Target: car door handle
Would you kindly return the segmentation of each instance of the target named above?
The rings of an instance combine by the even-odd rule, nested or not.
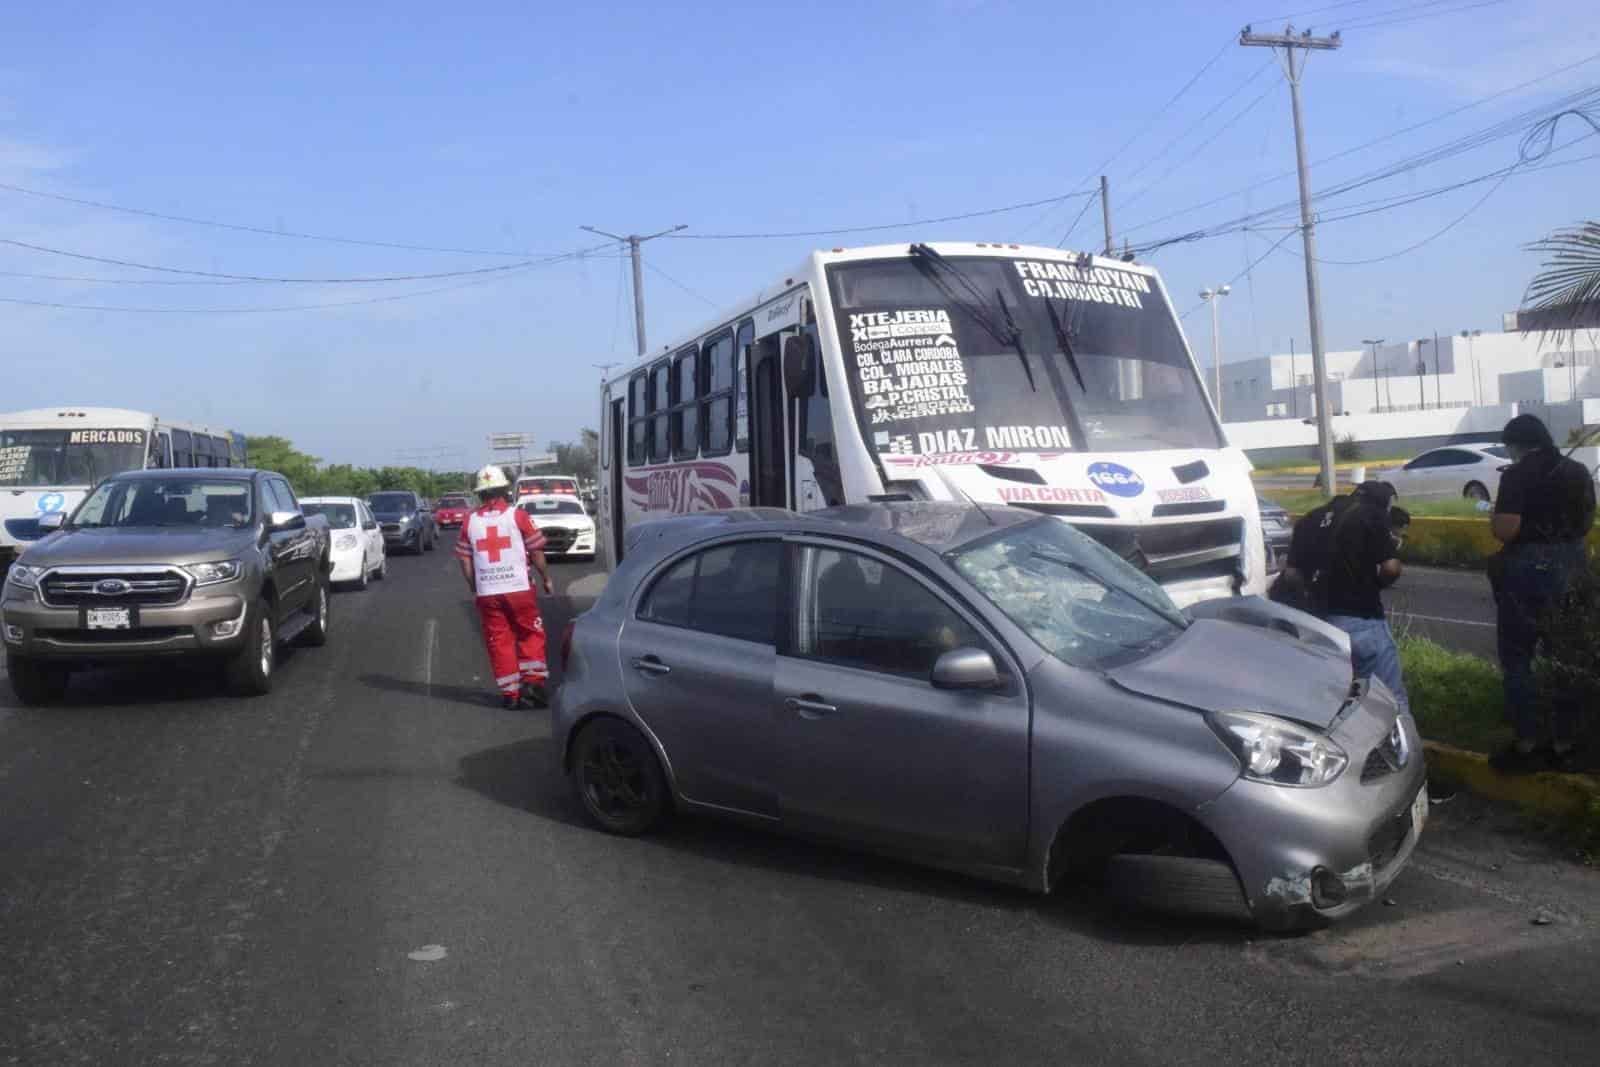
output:
[[[656,657],[651,655],[632,660],[632,665],[635,669],[648,674],[663,675],[670,673],[671,668]]]
[[[803,697],[790,697],[785,702],[787,707],[796,711],[803,718],[814,720],[838,711],[837,707],[822,701],[813,694],[808,694]]]

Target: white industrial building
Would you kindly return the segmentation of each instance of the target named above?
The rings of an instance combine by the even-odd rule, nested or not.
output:
[[[1599,329],[1556,340],[1538,333],[1475,331],[1326,353],[1329,403],[1336,436],[1403,447],[1492,438],[1505,421],[1521,410],[1540,414],[1560,441],[1575,427],[1600,423],[1600,333]],[[1315,440],[1308,423],[1315,411],[1310,353],[1277,354],[1223,365],[1220,409],[1231,441],[1260,458]],[[1207,366],[1207,388],[1214,388],[1215,370]]]

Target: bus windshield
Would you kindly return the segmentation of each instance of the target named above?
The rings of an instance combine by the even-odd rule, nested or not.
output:
[[[868,445],[878,454],[912,455],[982,451],[1136,451],[1220,448],[1223,442],[1174,317],[1155,277],[1129,270],[1016,257],[945,257],[928,249],[924,255],[835,265],[828,272],[853,404]]]
[[[87,486],[112,474],[145,468],[148,434],[140,429],[0,429],[0,488],[25,488]]]

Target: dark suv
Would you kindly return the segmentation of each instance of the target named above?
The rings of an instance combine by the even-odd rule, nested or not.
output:
[[[437,529],[434,516],[418,493],[407,491],[382,491],[367,496],[367,503],[380,524],[386,546],[391,551],[402,550],[420,554],[434,549],[437,537]]]

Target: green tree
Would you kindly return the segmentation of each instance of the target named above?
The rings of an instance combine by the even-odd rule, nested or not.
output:
[[[585,428],[580,431],[580,439],[576,442],[552,442],[551,449],[556,459],[555,468],[560,473],[573,475],[584,483],[596,481],[598,468],[598,434],[594,429]]]
[[[1529,284],[1524,299],[1526,306],[1524,332],[1544,332],[1553,334],[1559,339],[1568,332],[1579,328],[1600,326],[1600,222],[1588,221],[1578,226],[1558,231],[1529,247],[1547,255],[1541,270]]]
[[[247,445],[250,465],[260,469],[274,471],[284,475],[296,492],[312,495],[319,491],[319,459],[296,449],[286,438],[278,436],[248,436]]]

